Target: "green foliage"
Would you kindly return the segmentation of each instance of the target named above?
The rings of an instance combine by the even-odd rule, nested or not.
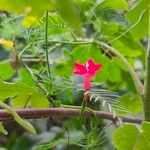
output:
[[[0,100],[4,101],[8,100],[13,107],[24,107],[28,106],[34,108],[48,107],[52,100],[52,107],[59,107],[64,106],[69,103],[73,105],[81,104],[81,97],[84,91],[81,79],[77,80],[78,84],[71,80],[73,75],[73,63],[76,61],[84,64],[88,58],[93,58],[96,63],[103,63],[104,67],[92,80],[92,87],[90,91],[90,98],[89,107],[93,109],[100,109],[112,112],[118,118],[118,114],[131,116],[142,113],[142,99],[139,94],[135,94],[136,91],[134,83],[125,64],[122,60],[107,49],[97,44],[97,40],[115,48],[129,63],[138,74],[139,78],[143,79],[144,69],[145,49],[147,41],[145,37],[148,35],[148,11],[150,3],[149,0],[132,1],[120,0],[106,0],[100,1],[92,0],[58,0],[52,1],[44,0],[20,1],[0,0],[0,10],[8,10],[0,13],[0,33],[1,41],[9,41],[11,48],[14,41],[15,49],[19,55],[17,58],[20,66],[17,71],[13,69],[9,60],[5,60],[8,56],[0,56],[0,60],[4,60],[0,62],[0,79],[5,81],[10,79],[11,83],[0,81]],[[76,130],[80,123],[77,121],[70,125],[72,127],[71,132],[67,130],[48,142],[41,143],[35,149],[50,149],[54,147],[63,146],[71,149],[74,148],[93,149],[99,147],[103,144],[103,137],[101,138],[101,132],[94,122],[92,128],[89,127],[88,120],[85,119],[86,127],[82,132]],[[142,132],[135,126],[131,124],[127,124],[115,130],[113,136],[113,141],[118,150],[145,150],[150,149],[149,132],[150,124],[147,122],[142,122]],[[2,106],[10,113],[19,124],[34,134],[35,132],[34,128],[26,121],[19,118],[12,108],[1,102]],[[52,73],[50,78],[47,74],[46,66],[48,65],[45,58],[45,50],[48,50],[48,56]],[[48,11],[48,25],[46,29],[46,22],[45,11]],[[2,46],[2,50],[7,52],[9,56],[14,55]],[[0,125],[0,131],[7,133],[1,124]],[[47,37],[48,41],[45,41],[45,33],[47,32]],[[11,13],[24,13],[19,15]],[[69,106],[76,108],[81,106]],[[88,112],[93,110],[87,108]],[[69,119],[66,120],[71,123]]]
[[[148,9],[150,2],[149,0],[139,0],[141,1],[137,2],[136,6],[131,9],[127,14],[127,17],[131,22],[133,25],[137,20],[137,19],[141,14],[143,11],[144,13],[143,17],[139,24],[137,24],[137,26],[131,30],[131,34],[133,35],[136,40],[138,40],[146,36],[147,34],[148,36],[148,13],[149,13]],[[141,31],[143,32],[138,32]]]
[[[129,124],[125,125],[121,127],[120,127],[114,131],[113,137],[113,141],[118,150],[127,150],[125,149],[131,150],[135,149],[136,150],[142,150],[149,149],[150,147],[150,143],[149,139],[150,133],[149,131],[150,127],[150,123],[145,121],[146,122],[142,122],[142,131],[139,130],[135,125]]]
[[[10,97],[13,98],[13,105],[16,106],[23,107],[27,104],[26,103],[33,107],[48,107],[49,103],[45,95],[38,90],[37,87],[32,87],[23,83],[19,82],[13,83],[2,82],[1,80],[0,85],[0,92],[1,90],[0,96],[0,100],[4,100],[3,101]]]
[[[132,93],[128,93],[124,95],[119,98],[118,102],[120,103],[127,108],[130,113],[134,114],[138,114],[142,112],[142,107],[143,109],[142,105],[142,101],[141,97]],[[123,113],[122,111],[121,115]]]
[[[102,2],[101,7],[106,7],[107,9],[107,7],[118,10],[128,10],[128,3],[124,0],[113,0],[115,1],[108,0],[104,0],[106,1]]]
[[[131,124],[128,125],[126,125],[121,127],[116,130],[115,131],[113,135],[113,141],[116,146],[118,150],[127,150],[125,149],[131,150],[133,149],[133,145],[135,144],[137,136],[138,136],[139,132],[137,128],[135,128],[137,127]]]
[[[46,9],[48,9],[53,10],[54,8],[54,7],[51,1],[45,0],[43,1],[41,5],[38,4],[42,1],[38,0],[39,1],[35,0],[37,1],[32,0],[34,1],[20,1],[22,0],[17,1],[13,0],[14,1],[6,0],[1,0],[0,2],[1,4],[0,9],[3,10],[8,10],[12,12],[23,13],[23,12],[32,14],[37,16],[38,14],[38,16],[42,14],[45,10]]]
[[[25,17],[23,21],[24,26],[28,28],[29,28],[29,37],[33,40],[34,36],[36,40],[43,40],[45,35],[45,33],[43,32],[45,29],[46,19],[44,15],[43,14],[42,18],[38,19],[39,18],[34,18],[36,19],[35,21],[31,21],[30,18],[28,20],[28,16]],[[60,16],[56,13],[52,13],[48,15],[48,34],[54,35],[63,33],[68,32],[69,28],[69,26],[65,23],[64,22]]]
[[[50,14],[48,17],[48,21],[49,19],[48,24],[48,33],[51,34],[59,34],[67,32],[69,29],[68,25],[65,23],[64,22],[62,18],[56,14]]]
[[[58,9],[60,10],[60,13],[64,20],[66,20],[73,29],[76,29],[76,32],[80,33],[81,31],[81,23],[80,19],[77,14],[75,10],[75,8],[72,1],[68,0],[60,0],[62,1],[56,0]]]
[[[90,91],[90,101],[93,100],[95,102],[100,101],[103,107],[107,106],[109,111],[113,113],[114,117],[116,116],[116,111],[119,111],[129,113],[128,109],[123,105],[124,104],[116,100],[119,98],[119,95],[115,92],[103,89],[97,89],[92,88]]]
[[[82,146],[82,144],[80,144],[80,142],[83,138],[83,136],[82,132],[77,131],[79,132],[74,132],[74,134],[70,134],[74,136],[70,137],[69,142],[67,138],[67,137],[56,139],[58,140],[49,141],[51,142],[44,143],[35,147],[34,146],[34,150],[47,150],[59,145],[64,145],[64,146],[69,144],[70,145],[77,145]]]
[[[22,67],[19,71],[20,81],[24,83],[29,85],[34,86],[35,84],[31,76],[28,71],[23,68]]]
[[[58,145],[62,145],[66,148],[68,146],[78,146],[79,148],[88,149],[93,149],[97,150],[96,149],[101,147],[104,141],[104,134],[102,130],[101,132],[99,128],[94,128],[89,131],[86,131],[86,129],[82,129],[85,131],[73,131],[67,130],[67,133],[66,131],[64,137],[60,138],[56,139],[58,140],[53,140],[49,142],[38,145],[33,148],[35,150],[46,150],[56,147],[60,146]],[[69,138],[68,136],[67,134],[69,134]]]
[[[73,57],[73,60],[81,63],[85,63],[88,58],[93,58],[97,63],[101,63],[96,61],[100,61],[99,59],[99,55],[101,55],[101,53],[98,47],[94,45],[89,45],[89,44],[87,45],[80,45],[75,47],[72,51],[70,55]]]
[[[11,78],[15,73],[16,72],[11,65],[9,61],[1,61],[0,64],[0,79],[5,80],[7,80]]]

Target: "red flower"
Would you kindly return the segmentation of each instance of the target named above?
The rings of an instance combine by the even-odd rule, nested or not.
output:
[[[95,64],[93,60],[94,59],[90,59],[88,60],[87,60],[85,64],[80,64],[75,62],[74,65],[75,69],[74,74],[79,75],[83,75],[84,77],[84,88],[85,90],[89,90],[90,88],[90,82],[92,77],[96,75],[96,72],[102,68],[103,66],[103,64]]]

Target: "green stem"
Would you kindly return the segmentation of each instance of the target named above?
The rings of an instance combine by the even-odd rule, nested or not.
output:
[[[112,47],[108,45],[105,43],[98,41],[95,42],[100,46],[104,47],[105,48],[111,52],[119,58],[120,58],[120,59],[123,63],[128,69],[128,70],[131,75],[134,82],[135,86],[136,89],[138,94],[142,95],[143,87],[143,85],[140,80],[137,74],[133,68],[124,56],[118,51]]]
[[[79,116],[79,122],[82,123],[83,119],[83,114],[86,107],[87,103],[84,99],[82,102],[80,115]]]
[[[51,79],[51,73],[49,60],[48,53],[48,9],[46,12],[46,23],[45,36],[45,45],[46,49],[45,47],[46,51],[46,54],[47,66],[49,76]]]
[[[144,110],[143,108],[144,114],[144,116],[146,121],[150,121],[150,6],[149,8],[149,22],[148,37],[148,44],[147,49],[146,60],[146,64],[145,79],[144,84],[143,99],[143,104]]]
[[[84,94],[81,107],[81,111],[79,117],[79,121],[81,125],[83,121],[83,114],[85,109],[87,105],[87,103],[89,99],[89,90],[85,90],[84,93]]]
[[[82,109],[82,105],[80,106],[79,106],[65,105],[61,104],[62,107],[65,108],[69,108],[78,109]],[[85,110],[91,112],[95,118],[96,122],[97,120],[97,119],[96,115],[93,110],[88,107],[85,107]]]

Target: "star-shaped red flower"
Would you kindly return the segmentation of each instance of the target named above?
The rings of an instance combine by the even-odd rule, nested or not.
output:
[[[92,77],[96,75],[96,72],[102,68],[103,66],[103,64],[95,64],[93,60],[94,59],[90,59],[88,60],[87,60],[85,64],[80,64],[75,62],[74,65],[75,69],[74,74],[79,75],[85,76],[84,77],[84,88],[85,90],[89,90],[90,88],[90,82]]]

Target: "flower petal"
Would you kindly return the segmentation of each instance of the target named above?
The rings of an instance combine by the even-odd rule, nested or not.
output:
[[[95,64],[93,60],[94,59],[90,59],[86,62],[86,66],[87,74],[88,74],[92,76],[94,76],[98,70],[102,68],[103,66],[103,64]]]
[[[75,69],[74,74],[80,75],[84,75],[86,73],[86,69],[85,65],[81,64],[75,62],[74,65]]]
[[[102,64],[95,64],[94,69],[95,67],[95,71],[97,71],[101,69],[104,65]]]

